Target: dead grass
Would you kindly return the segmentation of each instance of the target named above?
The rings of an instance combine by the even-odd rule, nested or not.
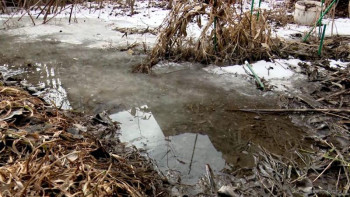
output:
[[[266,59],[271,57],[271,47],[273,47],[273,42],[271,38],[271,30],[267,22],[265,13],[260,13],[259,18],[256,14],[251,15],[250,12],[239,14],[231,4],[227,4],[219,0],[216,5],[210,4],[196,3],[190,4],[182,2],[178,2],[173,8],[171,12],[162,25],[160,34],[156,45],[150,55],[149,61],[145,64],[139,66],[134,70],[137,72],[149,72],[151,67],[164,58],[174,60],[190,60],[208,64],[209,63],[231,62],[238,63],[247,60],[251,60]],[[199,39],[188,37],[187,34],[188,28],[191,22],[196,22],[201,31]],[[205,24],[201,24],[205,17],[209,21]]]
[[[109,140],[98,139],[90,135],[98,130],[89,124],[84,124],[77,115],[67,112],[60,111],[47,105],[41,100],[15,87],[0,87],[0,191],[0,196],[136,196],[166,196],[161,187],[162,179],[153,169],[151,163],[146,161],[135,149],[126,147],[115,139]],[[78,129],[85,126],[88,130],[79,134],[73,134],[67,131],[73,128]]]

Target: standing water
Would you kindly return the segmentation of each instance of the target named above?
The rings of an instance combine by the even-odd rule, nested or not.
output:
[[[161,63],[156,66],[151,75],[131,73],[132,67],[142,62],[145,57],[141,55],[118,51],[111,49],[95,49],[52,41],[43,41],[21,42],[17,37],[0,36],[0,62],[3,70],[12,71],[16,70],[21,72],[11,74],[38,88],[36,94],[43,94],[46,100],[62,108],[71,109],[91,114],[107,111],[112,119],[121,123],[121,140],[129,142],[154,159],[156,165],[162,173],[174,177],[174,181],[189,184],[195,184],[205,173],[205,165],[209,164],[214,171],[218,172],[224,169],[228,163],[234,168],[254,166],[253,151],[248,147],[251,142],[262,146],[276,154],[288,154],[286,150],[300,146],[300,142],[303,132],[294,126],[286,116],[261,115],[238,112],[230,112],[226,109],[239,108],[276,108],[278,100],[276,94],[257,90],[254,84],[239,76],[229,75],[214,75],[203,70],[203,65],[188,63]],[[42,87],[46,92],[42,93]]]

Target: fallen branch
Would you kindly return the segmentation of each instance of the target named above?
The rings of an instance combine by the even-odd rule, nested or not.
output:
[[[347,109],[342,108],[338,109],[228,109],[225,111],[237,111],[250,112],[259,113],[257,112],[268,113],[275,113],[292,112],[339,112],[337,113],[342,112],[350,113],[350,109]]]
[[[331,98],[331,97],[340,95],[344,93],[347,94],[347,90],[343,90],[338,92],[337,92],[331,95],[328,95],[328,96],[317,99],[316,101],[323,101],[323,100]]]

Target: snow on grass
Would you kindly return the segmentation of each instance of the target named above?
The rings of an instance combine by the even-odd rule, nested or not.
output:
[[[350,18],[339,18],[334,20],[333,35],[348,36],[350,36]],[[323,24],[327,24],[326,32],[326,36],[331,36],[332,30],[332,26],[333,24],[331,19],[325,19],[327,20],[323,20]]]
[[[343,36],[350,36],[350,19],[348,18],[339,18],[334,20],[334,25],[332,21],[333,20],[327,19],[323,20],[323,24],[327,24],[325,36],[328,37],[336,35]],[[310,26],[306,26],[294,24],[289,24],[284,27],[279,28],[275,30],[278,37],[285,38],[283,39],[288,39],[292,38],[292,35],[294,35],[298,33],[305,35],[310,31],[312,27]],[[315,28],[316,34],[320,33],[319,32],[319,28]],[[332,32],[332,25],[333,27],[333,35]]]
[[[311,28],[307,26],[303,26],[295,24],[287,24],[287,25],[283,27],[277,28],[274,31],[276,32],[276,36],[280,38],[286,39],[290,39],[293,38],[294,35],[299,34],[303,35],[306,32]],[[302,39],[301,37],[300,40]]]
[[[330,67],[335,68],[339,68],[344,69],[348,67],[349,65],[350,67],[350,62],[343,62],[339,60],[333,60],[329,59]]]
[[[268,62],[264,60],[251,64],[252,67],[255,72],[260,78],[264,78],[266,80],[272,85],[276,87],[276,90],[281,91],[286,90],[287,86],[289,88],[293,87],[290,78],[294,78],[297,74],[293,70],[299,68],[298,63],[303,62],[298,59],[275,59],[274,62]],[[224,75],[224,74],[239,75],[243,75],[247,76],[252,74],[251,73],[246,65],[232,65],[234,66],[221,67],[213,66],[209,66],[203,69],[206,71],[213,74]]]
[[[291,77],[294,73],[295,72],[290,69],[290,65],[296,67],[301,60],[297,59],[291,59],[287,60],[281,59],[276,59],[275,62],[267,62],[264,60],[251,64],[252,67],[259,77],[267,80],[272,79],[280,79],[287,78]],[[238,74],[243,75],[247,74],[247,72],[250,74],[245,65],[232,65],[234,66],[220,67],[209,67],[205,68],[205,70],[211,73],[220,74],[224,74],[228,73],[233,74]]]

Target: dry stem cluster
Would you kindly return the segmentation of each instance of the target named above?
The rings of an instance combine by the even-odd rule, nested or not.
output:
[[[92,126],[84,127],[77,115],[67,112],[63,112],[46,105],[42,100],[14,87],[0,87],[0,196],[141,196],[151,196],[164,195],[161,190],[162,178],[152,169],[152,164],[145,160],[135,149],[126,147],[115,139],[109,142],[95,139],[88,133],[94,133],[96,129]],[[71,129],[80,131],[80,134],[72,134]],[[87,130],[82,132],[79,130]]]

